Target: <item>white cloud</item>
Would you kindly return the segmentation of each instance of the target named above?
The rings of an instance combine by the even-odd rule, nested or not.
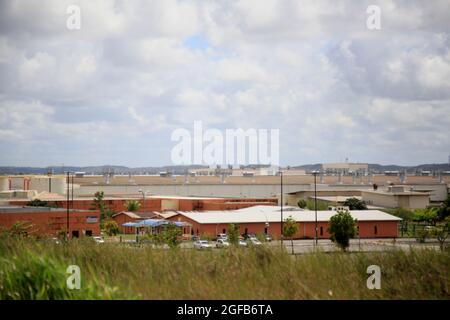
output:
[[[0,160],[0,164],[33,163],[58,163],[90,164],[90,159],[95,162],[141,165],[165,164],[170,158],[170,131],[179,127],[191,128],[194,120],[202,120],[206,127],[227,128],[280,128],[281,163],[288,164],[339,160],[346,157],[362,161],[411,163],[445,161],[450,150],[450,111],[450,50],[446,1],[435,0],[432,5],[417,1],[380,0],[382,28],[378,32],[366,29],[367,7],[372,1],[265,1],[263,6],[257,1],[94,1],[44,1],[40,2],[14,1],[0,3],[0,148],[12,150]],[[80,5],[82,15],[81,30],[71,31],[66,28],[67,4]],[[189,43],[193,36],[202,39],[203,44]]]

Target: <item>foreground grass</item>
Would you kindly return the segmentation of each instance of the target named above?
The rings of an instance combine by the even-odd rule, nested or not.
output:
[[[54,244],[21,239],[4,238],[0,240],[0,299],[450,299],[450,253],[432,250],[404,251],[392,251],[380,253],[314,253],[293,257],[277,248],[260,247],[254,248],[204,251],[188,250],[159,250],[143,247],[129,247],[117,244],[97,244],[85,241],[73,241],[68,244]],[[381,290],[368,290],[366,286],[368,265],[378,264],[382,269]],[[67,290],[66,285],[66,269],[70,265],[78,265],[81,269],[81,290]]]

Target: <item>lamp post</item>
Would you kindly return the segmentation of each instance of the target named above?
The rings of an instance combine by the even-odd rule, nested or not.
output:
[[[52,191],[51,185],[52,179],[52,172],[50,168],[47,174],[48,176],[49,186],[48,184],[49,193],[53,192]]]
[[[280,222],[281,230],[281,248],[283,248],[283,174],[281,170],[279,171],[280,177],[280,192],[281,212],[281,224]]]
[[[140,189],[139,192],[142,193],[143,199],[143,211],[145,211],[145,192],[144,191]]]
[[[315,245],[319,244],[318,243],[318,230],[317,213],[317,186],[316,181],[317,171],[313,171],[314,179],[314,199],[315,217]]]
[[[67,183],[66,192],[67,196],[66,211],[66,241],[68,241],[70,232],[69,229],[69,201],[70,193],[69,189],[70,179],[70,173],[71,172],[67,171]]]

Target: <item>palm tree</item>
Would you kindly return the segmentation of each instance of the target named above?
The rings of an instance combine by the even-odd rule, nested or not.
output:
[[[140,202],[136,200],[129,200],[131,201],[126,201],[126,203],[124,205],[125,209],[130,212],[133,212],[138,211],[141,206]]]

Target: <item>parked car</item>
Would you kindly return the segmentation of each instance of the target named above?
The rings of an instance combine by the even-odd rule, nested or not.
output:
[[[227,240],[228,238],[227,234],[226,233],[222,233],[217,235],[217,239],[223,239]]]
[[[194,242],[194,248],[199,249],[205,249],[212,248],[212,245],[206,240],[198,240]]]
[[[100,236],[95,236],[91,238],[97,243],[105,243],[104,239]]]
[[[226,239],[220,238],[218,239],[217,239],[216,243],[216,247],[218,248],[229,247],[230,244],[229,243]]]
[[[273,240],[271,236],[267,234],[265,235],[265,239],[267,242],[271,242]]]
[[[252,237],[248,239],[247,242],[253,245],[260,245],[263,243],[260,241],[255,237]]]
[[[239,239],[239,246],[246,247],[248,246],[247,242],[245,240],[241,239]]]
[[[200,240],[200,238],[198,236],[194,235],[192,237],[192,241],[195,241],[193,242]]]

